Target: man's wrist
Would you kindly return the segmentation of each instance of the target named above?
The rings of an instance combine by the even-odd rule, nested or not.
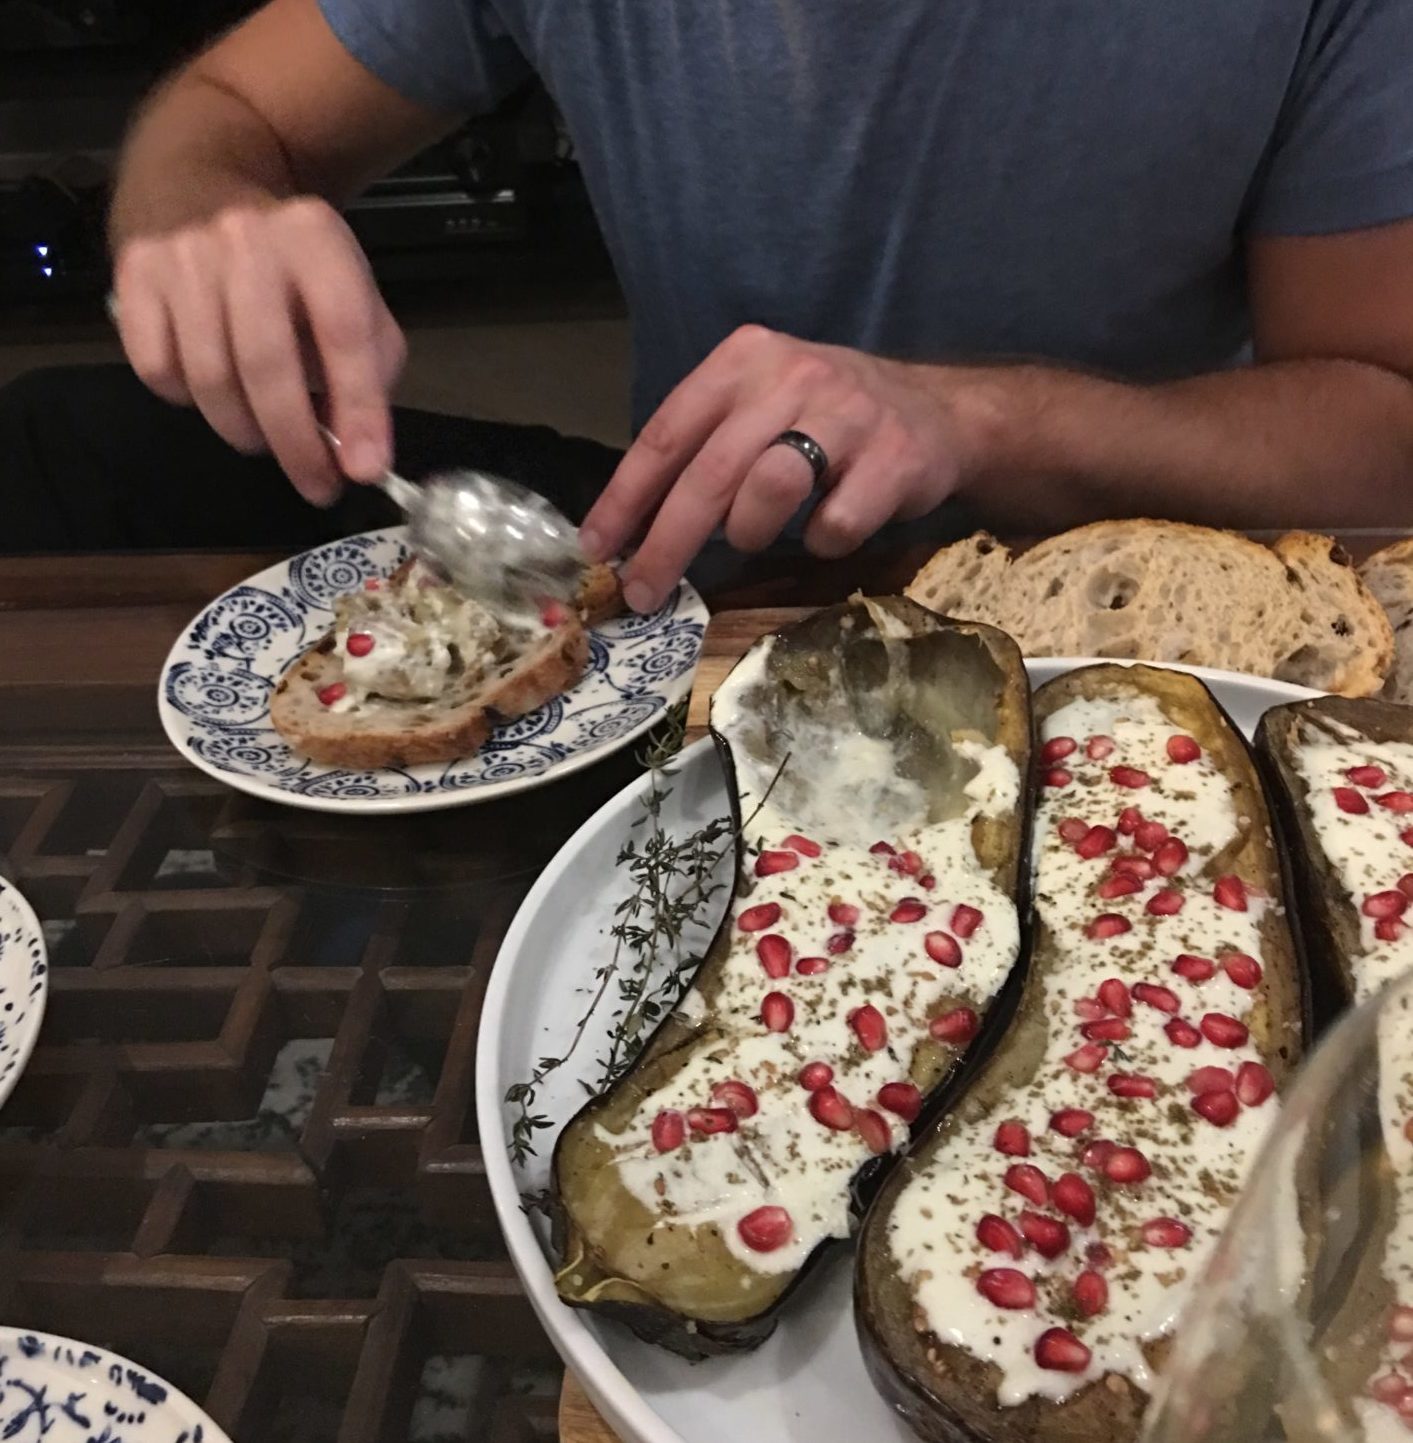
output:
[[[1031,366],[943,366],[927,366],[929,388],[949,417],[958,475],[958,492],[966,491],[1015,466],[1021,434],[1029,424],[1025,419],[1030,382]]]

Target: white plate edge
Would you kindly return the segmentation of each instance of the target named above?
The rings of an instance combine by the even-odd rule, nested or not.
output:
[[[0,1084],[0,1109],[2,1109],[23,1075],[37,1045],[46,1011],[52,967],[42,925],[32,905],[13,878],[6,876],[2,879],[10,896],[17,905],[23,922],[29,924],[39,941],[45,967],[40,994],[32,1014],[33,1022],[16,1067],[12,1072],[8,1084]]]

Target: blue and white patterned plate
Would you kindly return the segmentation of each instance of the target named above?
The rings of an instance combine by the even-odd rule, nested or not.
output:
[[[404,527],[366,533],[320,547],[276,565],[225,593],[202,611],[169,653],[159,685],[159,712],[169,739],[193,764],[240,790],[298,807],[342,812],[409,812],[487,800],[556,779],[630,743],[689,692],[709,616],[700,595],[685,581],[660,611],[651,616],[624,615],[594,628],[587,671],[575,687],[538,710],[495,731],[480,752],[452,763],[356,772],[320,765],[293,751],[269,723],[269,699],[283,670],[332,626],[334,598],[394,569],[407,555]]]
[[[8,1097],[20,1077],[34,1047],[45,1008],[48,980],[47,950],[39,921],[32,909],[13,884],[0,877],[0,1108]],[[9,1437],[0,1428],[0,1438]]]
[[[24,1443],[145,1443],[230,1443],[229,1439],[193,1402],[164,1382],[122,1358],[81,1342],[0,1326],[0,1439]]]

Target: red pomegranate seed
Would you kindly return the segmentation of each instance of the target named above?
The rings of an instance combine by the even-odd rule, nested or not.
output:
[[[1213,896],[1217,904],[1227,909],[1242,912],[1247,911],[1247,895],[1245,885],[1240,878],[1234,875],[1227,875],[1218,879],[1214,887]]]
[[[767,994],[762,1000],[760,1018],[767,1030],[779,1033],[788,1031],[793,1023],[795,1010],[793,1000],[786,994],[776,991]]]
[[[1075,1001],[1073,1008],[1076,1015],[1084,1021],[1093,1021],[1101,1019],[1108,1015],[1108,1011],[1097,998],[1082,998]]]
[[[1150,1246],[1168,1249],[1183,1247],[1191,1240],[1191,1230],[1179,1220],[1169,1217],[1161,1217],[1144,1223],[1140,1231],[1143,1241]]]
[[[1262,977],[1262,969],[1256,959],[1246,954],[1232,952],[1224,954],[1221,959],[1222,966],[1227,975],[1235,985],[1248,990],[1254,989],[1260,982]]]
[[[1078,1108],[1063,1108],[1052,1114],[1049,1123],[1050,1129],[1066,1137],[1075,1137],[1087,1130],[1093,1124],[1094,1116],[1090,1111]]]
[[[1336,806],[1342,812],[1353,815],[1363,815],[1369,812],[1368,802],[1360,792],[1350,787],[1335,787],[1332,792]]]
[[[1020,1121],[1012,1119],[1002,1122],[997,1128],[994,1138],[994,1145],[997,1150],[1007,1155],[1022,1157],[1030,1156],[1031,1140],[1028,1129]]]
[[[1390,1340],[1400,1342],[1413,1341],[1413,1307],[1401,1305],[1392,1308],[1387,1325],[1387,1333]]]
[[[979,1220],[976,1230],[977,1241],[990,1252],[1003,1252],[1018,1260],[1022,1257],[1024,1245],[1019,1233],[1011,1223],[995,1214],[986,1214]]]
[[[1057,830],[1062,840],[1071,845],[1078,843],[1087,833],[1090,829],[1088,824],[1077,818],[1062,819],[1058,826]]]
[[[1408,873],[1401,876],[1396,883],[1397,888],[1407,896],[1413,899],[1413,873]]]
[[[856,1110],[854,1118],[854,1129],[874,1155],[880,1155],[889,1151],[892,1144],[892,1134],[888,1123],[878,1112],[868,1108]]]
[[[884,1047],[887,1041],[887,1024],[881,1012],[871,1004],[865,1004],[848,1015],[848,1022],[860,1043],[868,1052],[875,1052]]]
[[[833,934],[827,939],[825,944],[826,952],[832,955],[838,955],[849,951],[853,946],[855,939],[855,934],[852,930],[846,929]]]
[[[702,1108],[691,1108],[686,1115],[687,1124],[692,1131],[704,1135],[736,1132],[738,1125],[738,1118],[734,1112],[724,1107]]]
[[[1090,1317],[1095,1316],[1103,1311],[1107,1303],[1109,1286],[1101,1274],[1092,1270],[1085,1270],[1076,1279],[1072,1286],[1072,1295],[1076,1306],[1081,1313]]]
[[[1153,862],[1156,872],[1165,877],[1172,877],[1178,874],[1188,861],[1189,853],[1187,846],[1179,839],[1170,837],[1153,853]]]
[[[1015,1310],[1033,1308],[1036,1301],[1036,1288],[1031,1279],[1017,1269],[1003,1268],[982,1270],[976,1280],[977,1291],[990,1302],[999,1308]]]
[[[898,1116],[905,1122],[911,1124],[920,1113],[922,1106],[922,1095],[916,1086],[907,1082],[896,1082],[883,1085],[877,1095],[877,1101],[886,1110]]]
[[[1132,875],[1118,874],[1104,877],[1095,889],[1102,900],[1114,900],[1120,897],[1137,893],[1142,890],[1142,882]]]
[[[807,1091],[816,1092],[832,1083],[834,1075],[832,1067],[821,1061],[814,1061],[805,1065],[798,1074],[798,1081]]]
[[[773,926],[780,918],[782,911],[780,904],[773,902],[754,905],[744,909],[738,918],[737,926],[743,932],[763,931]]]
[[[890,869],[903,875],[917,876],[923,869],[923,860],[916,851],[906,850],[893,857],[889,863]]]
[[[953,910],[950,921],[952,931],[959,939],[966,940],[973,935],[984,920],[984,914],[978,909],[966,904],[958,904]]]
[[[1132,1009],[1129,989],[1121,979],[1109,978],[1102,982],[1097,990],[1098,1000],[1114,1015],[1121,1018],[1130,1017]]]
[[[930,891],[934,889],[936,885],[936,877],[930,872],[921,875],[918,879],[918,884],[924,889]]]
[[[1113,739],[1104,735],[1094,735],[1087,740],[1085,748],[1086,756],[1091,760],[1097,761],[1104,760],[1114,752],[1116,744]]]
[[[1189,1076],[1186,1084],[1190,1092],[1196,1095],[1217,1091],[1231,1090],[1234,1086],[1234,1078],[1232,1072],[1225,1068],[1214,1066],[1206,1066],[1195,1069]]]
[[[1197,1028],[1182,1018],[1172,1018],[1164,1027],[1165,1034],[1173,1045],[1185,1048],[1193,1048],[1199,1045],[1201,1036]]]
[[[685,1137],[685,1121],[681,1112],[670,1109],[664,1109],[657,1114],[651,1126],[651,1138],[654,1148],[660,1153],[674,1150],[681,1145]]]
[[[895,848],[885,840],[879,840],[872,844],[869,849],[871,854],[892,856],[896,854]]]
[[[745,1119],[755,1115],[759,1109],[757,1094],[749,1085],[736,1079],[729,1079],[716,1084],[710,1092],[712,1102],[733,1112],[738,1118]]]
[[[1074,847],[1078,855],[1087,860],[1097,858],[1111,850],[1117,845],[1117,834],[1113,829],[1106,826],[1092,826]]]
[[[1133,1147],[1119,1147],[1104,1161],[1102,1169],[1106,1177],[1115,1183],[1126,1184],[1138,1183],[1147,1179],[1151,1174],[1151,1167],[1143,1153]]]
[[[1147,983],[1136,983],[1132,990],[1132,997],[1137,1001],[1164,1013],[1175,1014],[1180,1010],[1179,998],[1168,987]]]
[[[808,976],[819,975],[829,970],[830,964],[826,958],[817,956],[802,957],[796,965],[796,971],[799,975]]]
[[[1370,1395],[1377,1401],[1391,1405],[1399,1403],[1408,1390],[1409,1386],[1405,1379],[1396,1373],[1386,1373],[1373,1379],[1369,1386]]]
[[[1166,744],[1167,755],[1173,763],[1183,765],[1195,761],[1201,756],[1201,748],[1193,737],[1183,734],[1176,734],[1169,737]]]
[[[1131,923],[1121,915],[1109,913],[1102,914],[1089,923],[1085,930],[1087,937],[1096,940],[1107,940],[1131,931]]]
[[[832,1085],[824,1085],[812,1091],[808,1106],[811,1116],[827,1128],[838,1131],[847,1131],[853,1126],[854,1118],[853,1109],[845,1097]]]
[[[1084,1166],[1102,1170],[1104,1165],[1117,1149],[1116,1144],[1106,1139],[1097,1139],[1083,1147],[1080,1153],[1080,1161]]]
[[[1193,983],[1200,983],[1210,979],[1215,974],[1216,966],[1211,960],[1190,954],[1180,954],[1172,965],[1172,969],[1176,974]]]
[[[1060,789],[1068,786],[1073,780],[1073,775],[1068,769],[1056,767],[1046,771],[1043,779],[1044,785],[1051,788]]]
[[[539,602],[539,613],[542,624],[549,628],[554,628],[564,624],[569,618],[569,611],[563,604],[556,600],[546,599]]]
[[[1127,855],[1115,859],[1111,864],[1111,872],[1117,875],[1143,882],[1153,879],[1157,873],[1153,862],[1145,857]]]
[[[1019,1229],[1028,1243],[1045,1258],[1050,1259],[1057,1257],[1069,1248],[1071,1239],[1068,1227],[1058,1220],[1029,1210],[1023,1210],[1018,1221]]]
[[[1374,930],[1377,940],[1388,942],[1396,942],[1402,937],[1406,929],[1403,920],[1391,917],[1379,919],[1375,924]]]
[[[905,898],[897,904],[889,914],[890,921],[902,924],[918,922],[927,914],[927,907],[922,901],[916,898]]]
[[[1088,1262],[1097,1269],[1108,1269],[1114,1265],[1114,1257],[1112,1251],[1107,1245],[1101,1242],[1096,1241],[1088,1244],[1085,1250],[1085,1255]]]
[[[931,931],[924,935],[924,948],[931,960],[944,967],[957,968],[962,962],[962,950],[955,938],[943,931]]]
[[[1345,774],[1349,781],[1360,787],[1369,788],[1377,788],[1383,786],[1387,780],[1387,774],[1384,769],[1376,765],[1362,765],[1349,768]]]
[[[793,951],[791,945],[785,937],[779,934],[769,934],[759,939],[756,946],[757,955],[763,969],[768,976],[774,979],[779,979],[788,975],[791,966]]]
[[[1134,831],[1134,844],[1142,851],[1151,853],[1156,851],[1169,837],[1168,829],[1160,822],[1144,820]]]
[[[1107,1048],[1099,1043],[1087,1043],[1066,1056],[1063,1060],[1072,1070],[1082,1073],[1093,1073],[1102,1066],[1107,1057]]]
[[[1406,845],[1413,847],[1413,828],[1408,828],[1399,833],[1400,840]]]
[[[1157,892],[1148,900],[1145,910],[1148,914],[1158,916],[1174,916],[1182,910],[1185,899],[1181,892],[1171,889],[1165,889]]]
[[[822,852],[821,844],[798,834],[792,834],[784,839],[782,846],[810,858],[818,858]]]
[[[1249,1037],[1248,1028],[1241,1022],[1227,1015],[1213,1012],[1205,1014],[1201,1021],[1200,1026],[1203,1036],[1215,1045],[1223,1047],[1232,1048],[1244,1045]]]
[[[345,697],[349,689],[344,682],[334,682],[318,690],[315,695],[323,706],[331,706]]]
[[[1136,806],[1127,806],[1121,812],[1116,826],[1119,833],[1125,835],[1133,835],[1144,820],[1141,812]]]
[[[1094,1193],[1087,1181],[1077,1173],[1070,1172],[1061,1175],[1054,1184],[1051,1195],[1053,1204],[1057,1209],[1074,1219],[1081,1227],[1093,1224],[1096,1210]]]
[[[1398,1415],[1406,1428],[1413,1427],[1413,1387],[1410,1387],[1395,1406]]]
[[[370,592],[376,592],[381,590],[382,586],[382,581],[378,578],[369,578],[364,581],[364,590]]]
[[[979,1030],[979,1018],[976,1012],[970,1008],[960,1007],[934,1018],[929,1025],[929,1034],[937,1041],[958,1045],[971,1041]]]
[[[1043,1172],[1033,1165],[1025,1163],[1017,1163],[1011,1165],[1006,1171],[1003,1178],[1004,1186],[1038,1206],[1044,1206],[1048,1199],[1048,1182]]]
[[[1375,798],[1379,805],[1396,814],[1405,814],[1413,811],[1413,794],[1406,791],[1394,790],[1383,794]]]
[[[1045,1370],[1078,1373],[1085,1371],[1090,1366],[1091,1352],[1071,1331],[1061,1327],[1051,1327],[1043,1332],[1034,1345],[1034,1355],[1038,1366]]]
[[[1150,1099],[1156,1097],[1156,1084],[1153,1079],[1142,1075],[1120,1073],[1116,1072],[1110,1075],[1107,1081],[1108,1090],[1116,1096],[1123,1098]]]
[[[762,851],[756,858],[754,870],[756,876],[763,877],[795,869],[799,864],[799,855],[792,851]]]
[[[860,911],[858,906],[838,900],[833,900],[828,907],[828,916],[830,921],[840,926],[847,927],[853,927],[859,919]]]
[[[1249,1061],[1241,1064],[1237,1072],[1236,1095],[1243,1106],[1258,1107],[1271,1097],[1275,1090],[1274,1081],[1268,1069],[1258,1062]]]
[[[368,655],[375,647],[375,638],[371,633],[363,632],[355,632],[348,635],[346,649],[351,656],[360,657]]]
[[[1127,1022],[1120,1018],[1107,1017],[1096,1021],[1084,1024],[1081,1028],[1081,1034],[1088,1042],[1123,1042],[1131,1036],[1131,1030]]]
[[[1388,890],[1372,894],[1363,901],[1361,909],[1364,915],[1376,919],[1401,916],[1407,907],[1409,898],[1399,890]]]
[[[790,1215],[784,1208],[777,1206],[763,1206],[746,1215],[737,1224],[738,1233],[748,1247],[757,1252],[768,1252],[776,1250],[791,1240],[794,1231]]]
[[[1110,780],[1116,785],[1128,789],[1141,789],[1152,783],[1149,774],[1139,769],[1127,766],[1116,766],[1109,771]]]
[[[1191,1103],[1193,1110],[1220,1129],[1228,1126],[1237,1118],[1240,1108],[1236,1093],[1229,1091],[1206,1091],[1196,1096]]]
[[[1077,748],[1076,740],[1067,736],[1058,736],[1046,741],[1041,748],[1040,757],[1043,762],[1048,765],[1058,762],[1075,752]]]

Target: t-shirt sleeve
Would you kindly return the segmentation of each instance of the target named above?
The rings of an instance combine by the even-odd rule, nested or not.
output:
[[[1266,234],[1323,234],[1384,224],[1413,216],[1413,0],[1317,0],[1287,101],[1250,214],[1249,229]]]
[[[489,0],[319,0],[321,11],[343,46],[369,71],[411,101],[435,110],[474,114],[489,111],[532,72]]]

